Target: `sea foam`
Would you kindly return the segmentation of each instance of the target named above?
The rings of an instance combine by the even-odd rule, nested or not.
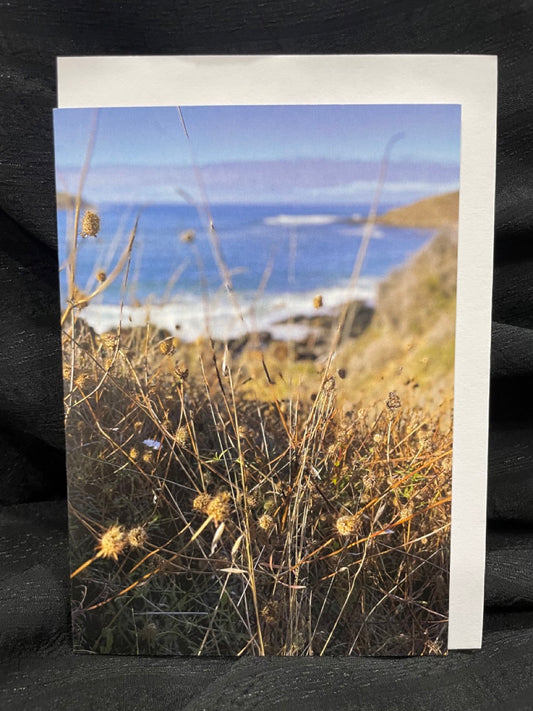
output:
[[[313,303],[316,292],[305,292],[266,294],[257,299],[255,293],[237,292],[232,300],[226,292],[210,297],[208,307],[200,297],[192,294],[184,294],[165,304],[147,304],[139,306],[91,303],[82,313],[83,318],[100,334],[113,329],[121,322],[123,328],[143,325],[150,323],[157,328],[163,329],[189,343],[208,334],[215,339],[226,340],[237,338],[251,332],[269,332],[273,338],[281,340],[300,340],[310,332],[310,326],[304,322],[292,323],[291,319],[321,315],[334,315],[346,301],[359,300],[373,304],[378,280],[364,277],[360,280],[355,290],[341,286],[322,290],[323,307],[319,310],[315,309]]]

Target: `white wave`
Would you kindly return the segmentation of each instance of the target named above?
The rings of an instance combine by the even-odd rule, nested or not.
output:
[[[264,218],[263,223],[270,226],[285,226],[289,227],[308,226],[318,226],[332,224],[345,219],[339,216],[322,214],[300,215],[280,214],[278,215]]]
[[[352,226],[344,227],[339,230],[339,234],[349,237],[361,237],[364,233],[364,225],[354,225]],[[383,239],[387,234],[381,229],[375,226],[373,226],[371,234],[371,239]]]
[[[235,309],[235,305],[226,294],[210,300],[208,315],[205,311],[201,297],[190,294],[183,295],[173,301],[163,305],[150,304],[138,306],[103,304],[91,303],[82,313],[82,317],[100,334],[117,327],[121,320],[123,328],[151,324],[157,328],[163,329],[189,343],[208,334],[217,340],[229,340],[256,331],[269,332],[274,338],[282,340],[301,340],[309,333],[310,327],[304,323],[290,323],[297,316],[308,317],[319,314],[335,314],[341,305],[350,300],[358,299],[372,304],[375,298],[377,279],[363,278],[353,292],[343,286],[321,290],[323,305],[319,313],[312,304],[317,292],[306,292],[263,295],[257,302],[253,293],[236,293],[240,310]]]

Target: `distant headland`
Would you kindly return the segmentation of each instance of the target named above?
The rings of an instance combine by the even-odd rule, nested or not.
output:
[[[424,229],[440,228],[458,223],[459,201],[459,192],[455,191],[423,199],[403,207],[393,209],[378,217],[377,223],[398,227],[412,227]]]
[[[57,192],[56,200],[57,209],[60,210],[74,209],[76,205],[76,196],[70,193],[63,191]],[[88,203],[82,199],[80,203],[80,207],[84,210],[94,208],[94,206]]]

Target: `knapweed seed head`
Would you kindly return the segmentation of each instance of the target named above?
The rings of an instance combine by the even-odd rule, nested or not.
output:
[[[186,447],[189,443],[190,440],[189,433],[187,426],[183,425],[177,429],[175,436],[175,440],[179,447]]]
[[[343,536],[350,536],[356,534],[359,528],[359,522],[357,517],[349,515],[343,515],[337,519],[336,523],[336,527],[339,534]]]
[[[258,522],[257,522],[260,529],[268,533],[273,529],[274,525],[274,519],[270,515],[265,513],[259,517]]]
[[[96,275],[96,278],[98,282],[102,283],[106,281],[107,277],[107,275],[105,271],[103,270],[99,270]]]
[[[116,561],[118,560],[118,556],[124,549],[128,540],[123,526],[115,524],[105,531],[100,538],[97,548],[98,556],[106,558],[112,558]]]
[[[208,507],[211,502],[213,497],[207,493],[204,492],[197,495],[193,501],[192,505],[194,509],[203,513],[207,513]]]
[[[320,309],[323,305],[323,298],[321,294],[317,295],[313,298],[313,305],[315,309]]]
[[[216,524],[223,522],[229,518],[231,511],[231,497],[229,493],[230,492],[222,491],[212,498],[207,507],[206,512],[209,516],[212,516]]]
[[[135,548],[142,548],[146,542],[147,538],[147,534],[146,529],[142,526],[136,526],[128,531],[127,537],[130,547]]]
[[[131,447],[130,451],[129,452],[129,456],[132,461],[137,461],[139,457],[139,450],[135,447]]]
[[[84,238],[88,236],[96,237],[100,229],[100,217],[93,211],[89,210],[85,212],[82,221],[81,236]]]

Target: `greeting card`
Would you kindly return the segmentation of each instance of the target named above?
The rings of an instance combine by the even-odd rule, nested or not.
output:
[[[74,58],[59,60],[59,107],[54,116],[74,644],[77,651],[123,654],[198,655],[443,655],[448,648],[479,647],[482,607],[494,161],[495,63],[492,57],[338,57],[168,57]]]

